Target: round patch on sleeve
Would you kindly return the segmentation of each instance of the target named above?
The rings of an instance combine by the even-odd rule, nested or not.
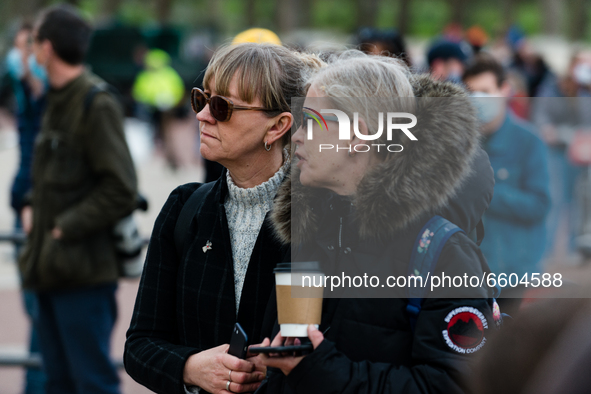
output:
[[[484,346],[486,339],[484,335],[484,330],[488,328],[488,324],[486,319],[482,313],[477,309],[472,307],[465,306],[454,309],[448,314],[444,320],[447,325],[445,330],[441,331],[447,345],[456,352],[464,354],[476,352]]]

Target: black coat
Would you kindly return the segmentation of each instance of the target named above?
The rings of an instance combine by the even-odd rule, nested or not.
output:
[[[183,376],[184,364],[190,355],[229,342],[235,321],[239,321],[250,338],[258,338],[261,334],[260,328],[268,298],[274,283],[272,271],[277,262],[284,258],[287,248],[279,244],[272,235],[269,219],[265,219],[252,253],[244,284],[237,318],[235,307],[235,293],[232,252],[224,205],[227,190],[225,170],[210,192],[205,195],[201,210],[186,235],[186,240],[192,240],[183,259],[178,256],[174,241],[174,228],[183,205],[200,184],[193,183],[180,186],[172,192],[157,218],[150,241],[147,257],[125,346],[124,361],[127,372],[138,382],[158,393],[184,393]],[[210,240],[212,248],[204,253],[202,249]]]
[[[404,151],[386,160],[364,176],[353,198],[340,197],[326,190],[305,187],[300,184],[298,171],[294,171],[290,181],[283,184],[273,209],[274,227],[283,241],[292,244],[292,261],[319,261],[324,271],[332,275],[377,275],[384,284],[384,275],[407,275],[414,243],[424,224],[435,214],[441,214],[466,232],[453,234],[444,246],[434,274],[481,276],[490,269],[477,245],[467,236],[476,226],[492,198],[494,179],[487,155],[478,146],[478,124],[461,88],[420,77],[414,81],[417,96],[455,98],[447,101],[436,100],[418,102],[419,122],[413,131],[419,140],[404,147]],[[437,294],[440,298],[425,298],[413,331],[406,309],[407,303],[404,292],[395,289],[379,298],[325,298],[320,331],[330,328],[320,346],[298,364],[286,378],[280,370],[270,369],[265,393],[332,394],[372,393],[453,393],[466,391],[462,379],[470,374],[472,358],[486,343],[489,334],[495,327],[492,311],[492,289],[485,286],[458,292]],[[276,307],[272,298],[267,311],[264,333],[272,338],[278,331],[277,323],[272,330],[270,321],[275,321]],[[347,289],[340,296],[349,297],[355,289]]]
[[[474,298],[425,298],[413,332],[406,308],[408,302],[403,293],[390,294],[391,298],[324,298],[321,331],[329,329],[322,344],[311,354],[305,357],[286,378],[279,370],[270,370],[266,393],[331,394],[329,393],[464,393],[463,379],[470,374],[472,354],[462,354],[448,345],[443,333],[449,328],[446,318],[451,312],[468,306],[480,312],[484,322],[483,339],[470,348],[476,353],[485,343],[490,334],[496,327],[492,314],[491,302],[492,290],[487,288],[467,289],[466,295]],[[387,243],[381,244],[358,242],[348,200],[329,194],[318,209],[324,212],[318,226],[323,229],[310,241],[293,251],[292,261],[319,261],[331,267],[339,267],[329,273],[336,274],[343,271],[350,276],[367,274],[379,276],[382,284],[385,277],[384,268],[388,267],[391,275],[406,275],[414,241],[427,218],[418,220]],[[444,246],[434,274],[481,276],[483,272],[490,272],[483,256],[476,244],[463,233],[456,233]],[[276,304],[273,298],[268,308],[267,324],[276,318]],[[266,326],[266,335],[273,339],[279,328],[276,323],[270,336]],[[345,294],[358,289],[345,289]],[[334,230],[342,225],[341,231]]]

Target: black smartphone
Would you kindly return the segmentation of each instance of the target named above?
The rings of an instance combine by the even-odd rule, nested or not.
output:
[[[248,349],[249,343],[247,335],[239,323],[236,323],[234,327],[229,347],[228,354],[232,355],[241,359],[245,359]]]
[[[294,353],[293,355],[297,356],[309,354],[313,351],[313,347],[312,343],[308,343],[300,345],[285,346],[269,347],[252,347],[248,350],[254,354],[262,353],[266,354],[273,353]]]

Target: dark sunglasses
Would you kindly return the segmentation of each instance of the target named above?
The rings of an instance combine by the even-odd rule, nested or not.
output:
[[[269,109],[258,107],[247,107],[234,105],[230,99],[223,96],[215,95],[217,96],[210,96],[198,88],[193,88],[191,92],[191,105],[194,112],[199,113],[208,103],[211,115],[218,121],[223,122],[229,121],[234,110],[240,110],[263,111],[266,112],[275,112],[279,110]]]

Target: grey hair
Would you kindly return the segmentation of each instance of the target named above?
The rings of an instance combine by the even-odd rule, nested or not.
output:
[[[414,109],[415,97],[411,82],[412,76],[411,72],[403,61],[392,57],[369,55],[357,50],[348,50],[336,55],[331,55],[327,60],[327,65],[319,69],[308,78],[306,85],[308,89],[313,85],[330,99],[341,110],[348,114],[353,121],[352,113],[357,112],[365,121],[371,134],[378,130],[378,112],[410,112]]]

